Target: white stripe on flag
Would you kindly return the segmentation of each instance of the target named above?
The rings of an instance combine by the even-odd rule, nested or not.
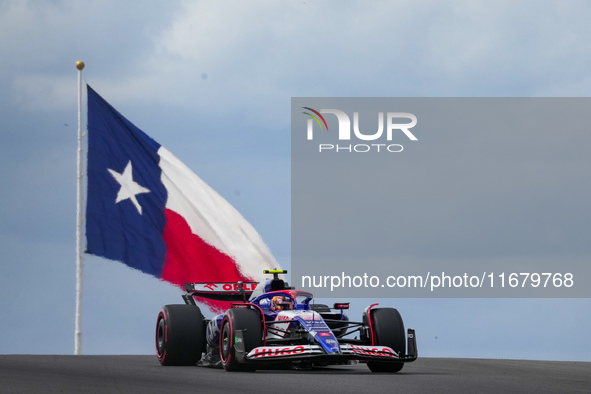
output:
[[[256,281],[263,281],[265,277],[262,272],[265,269],[281,268],[253,226],[245,220],[239,212],[184,164],[164,147],[160,147],[158,151],[162,173],[162,181],[168,193],[166,208],[178,213],[186,220],[194,234],[202,238],[205,242],[234,259],[242,273]]]

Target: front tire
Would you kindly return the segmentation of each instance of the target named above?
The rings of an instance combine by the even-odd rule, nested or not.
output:
[[[387,346],[391,348],[402,357],[405,355],[405,348],[406,346],[404,325],[401,317],[398,311],[393,308],[381,308],[371,311],[371,318],[375,345]],[[401,362],[397,363],[373,361],[368,361],[367,365],[372,372],[388,372],[392,373],[400,371],[405,364]]]
[[[158,316],[156,328],[156,347],[158,359],[161,365],[166,366],[188,366],[195,365],[201,358],[202,354],[205,350],[205,334],[203,318],[199,307],[191,305],[166,305],[161,310]]]
[[[259,313],[253,309],[237,308],[229,309],[223,319],[220,337],[220,357],[223,366],[226,371],[255,371],[254,365],[240,364],[236,358],[235,339],[237,330],[241,330],[243,335],[243,342],[245,354],[246,354],[263,343],[262,338],[263,333],[262,324]]]

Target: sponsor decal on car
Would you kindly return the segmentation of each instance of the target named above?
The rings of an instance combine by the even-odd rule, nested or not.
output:
[[[248,355],[248,357],[256,358],[267,357],[287,356],[301,354],[305,352],[306,350],[310,350],[309,346],[300,345],[300,346],[274,347],[259,347],[252,350]]]
[[[293,317],[289,315],[285,314],[280,314],[276,317],[275,321],[292,320]]]
[[[239,287],[238,283],[231,282],[233,283],[194,283],[192,288],[196,291],[226,292],[235,292],[239,291]],[[256,282],[244,282],[243,285],[244,290],[248,292],[252,291],[256,288],[257,284]]]
[[[301,315],[302,318],[306,320],[322,320],[322,317],[314,311],[310,311],[312,312],[303,312]]]
[[[347,348],[354,353],[359,354],[371,356],[375,356],[386,357],[393,358],[391,357],[397,358],[400,356],[390,348],[385,346],[377,346],[371,347],[363,346],[351,345]]]

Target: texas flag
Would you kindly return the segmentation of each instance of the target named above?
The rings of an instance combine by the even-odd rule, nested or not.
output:
[[[88,85],[88,186],[86,220],[87,253],[122,262],[129,266],[179,286],[191,282],[261,281],[263,269],[273,269],[279,266],[255,229],[225,200],[171,153],[127,120]],[[207,302],[214,307],[223,307],[218,302]]]

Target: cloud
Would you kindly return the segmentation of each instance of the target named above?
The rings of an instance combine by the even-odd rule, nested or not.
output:
[[[174,2],[166,7],[155,7],[153,3],[80,2],[62,1],[49,3],[8,2],[0,20],[10,37],[19,37],[17,41],[5,38],[0,41],[1,51],[12,67],[21,67],[14,82],[15,99],[35,107],[65,108],[69,105],[68,78],[73,78],[73,61],[82,58],[88,63],[86,76],[103,91],[122,100],[156,101],[163,105],[206,109],[217,113],[222,108],[260,108],[262,103],[276,113],[287,97],[302,95],[329,96],[425,96],[490,95],[533,95],[557,94],[556,86],[566,87],[574,94],[584,94],[576,82],[588,85],[581,64],[589,59],[591,49],[584,35],[587,23],[579,7],[590,8],[586,3],[567,4],[549,3],[543,8],[534,2],[487,3],[431,1],[418,4],[414,2],[324,3],[259,1],[253,4],[236,1],[218,2]],[[39,86],[46,95],[35,93],[31,86]],[[39,63],[45,65],[40,73]]]
[[[3,2],[0,6],[0,24],[3,34],[0,34],[0,51],[3,61],[0,83],[11,85],[14,102],[27,104],[29,108],[64,110],[71,104],[72,91],[75,91],[75,71],[74,64],[78,59],[87,62],[87,71],[100,78],[107,74],[112,79],[123,81],[133,74],[150,49],[150,38],[160,30],[174,8],[174,1],[164,4],[133,1],[123,3],[115,1],[95,1],[85,3],[69,0],[51,2],[15,1]]]

